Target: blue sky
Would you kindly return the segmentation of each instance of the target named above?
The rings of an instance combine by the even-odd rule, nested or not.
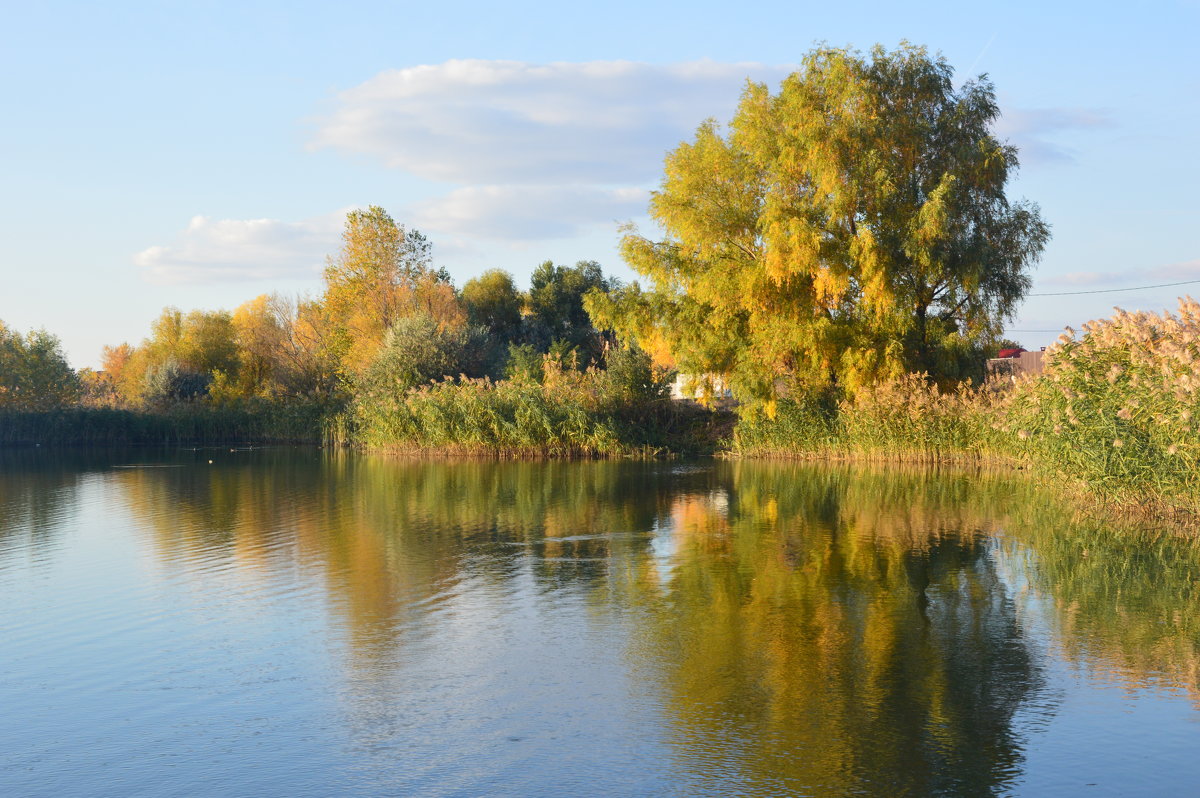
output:
[[[1123,308],[1163,309],[1194,286],[1127,293],[1125,287],[1200,279],[1200,61],[1195,52],[1200,2],[1143,5],[1027,2],[991,4],[616,2],[591,5],[511,3],[8,3],[0,36],[5,111],[0,131],[0,319],[21,330],[42,326],[60,336],[74,365],[96,365],[101,345],[141,339],[163,306],[231,308],[261,293],[316,291],[323,257],[334,250],[345,210],[376,203],[427,234],[459,284],[489,267],[508,268],[522,283],[538,261],[594,259],[622,278],[633,277],[616,255],[617,223],[641,220],[665,153],[707,117],[728,119],[745,77],[776,83],[816,41],[865,48],[907,39],[943,53],[961,76],[989,73],[1005,113],[998,132],[1021,148],[1023,167],[1009,195],[1038,201],[1055,235],[1034,276],[1036,293],[1121,289],[1119,293],[1028,298],[1012,330],[1056,330]],[[1046,345],[1055,333],[1011,333],[1027,346]]]

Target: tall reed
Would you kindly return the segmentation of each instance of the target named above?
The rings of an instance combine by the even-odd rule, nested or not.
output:
[[[1078,337],[1071,330],[1047,351],[1047,369],[1039,379],[1020,381],[1014,390],[1005,419],[1005,431],[1015,452],[1039,462],[1043,466],[1087,483],[1096,491],[1123,500],[1147,499],[1200,504],[1200,436],[1196,435],[1200,412],[1200,304],[1189,297],[1179,300],[1178,313],[1129,313],[1119,309],[1112,318],[1087,323]]]
[[[1118,309],[1113,318],[1087,323],[1079,337],[1071,330],[1046,352],[1045,373],[1010,384],[995,382],[943,392],[923,375],[910,375],[863,389],[838,401],[820,397],[802,397],[780,401],[773,419],[760,412],[746,412],[737,427],[731,447],[738,454],[898,460],[962,460],[995,459],[1029,463],[1054,480],[1074,484],[1105,500],[1130,505],[1200,509],[1200,302],[1181,298],[1178,313],[1128,313]]]
[[[994,417],[1004,409],[1005,397],[993,384],[980,389],[967,385],[943,392],[923,374],[912,374],[861,389],[853,395],[837,399],[826,396],[779,400],[773,419],[762,413],[748,413],[739,421],[731,444],[733,451],[744,455],[799,456],[869,460],[921,461],[996,457],[1000,432],[994,428]]]
[[[572,456],[579,457],[647,455],[688,448],[695,419],[660,396],[628,396],[615,389],[603,371],[548,370],[542,383],[531,379],[494,381],[487,379],[446,380],[406,391],[374,391],[358,397],[353,407],[351,439],[367,448],[397,452],[423,452],[511,457]]]
[[[154,411],[137,411],[106,408],[72,408],[41,412],[0,412],[0,445],[136,445],[238,443],[323,443],[332,436],[339,406],[314,401],[279,402],[252,401],[229,406],[188,403]]]

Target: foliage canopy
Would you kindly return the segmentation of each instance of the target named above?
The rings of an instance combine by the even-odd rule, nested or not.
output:
[[[771,400],[784,385],[792,390],[833,385],[850,389],[908,371],[926,371],[938,377],[961,378],[1029,288],[1028,269],[1040,255],[1050,233],[1035,204],[1008,201],[1004,187],[1018,165],[1016,149],[998,140],[990,130],[1000,111],[986,75],[954,88],[952,66],[920,47],[904,44],[892,52],[877,46],[866,56],[851,50],[821,48],[811,51],[775,95],[763,84],[749,83],[726,133],[711,119],[667,157],[661,187],[652,196],[650,214],[667,236],[654,242],[629,229],[622,242],[623,256],[651,285],[589,296],[589,309],[598,321],[640,341],[651,352],[665,351],[683,371],[724,375],[741,399]]]
[[[423,311],[443,324],[460,325],[466,320],[447,272],[432,268],[432,246],[421,233],[401,226],[380,206],[371,206],[366,210],[355,210],[348,213],[340,253],[329,259],[324,274],[326,288],[322,305],[334,332],[333,346],[347,373],[358,373],[370,364],[392,325],[400,319]]]
[[[557,266],[551,261],[545,261],[533,271],[528,295],[529,321],[526,336],[541,351],[552,351],[561,356],[570,353],[581,369],[600,361],[603,355],[604,340],[593,325],[592,319],[584,305],[584,298],[591,292],[607,293],[618,287],[616,281],[604,276],[600,265],[594,261],[580,261],[573,267]]]
[[[43,330],[29,332],[23,335],[9,328],[0,320],[0,410],[50,410],[70,404],[80,396],[80,380],[65,359],[59,339]]]

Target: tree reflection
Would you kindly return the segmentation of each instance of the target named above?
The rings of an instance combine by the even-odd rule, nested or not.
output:
[[[674,505],[675,566],[638,651],[661,672],[668,710],[673,714],[683,773],[699,789],[716,781],[754,795],[782,790],[834,794],[986,794],[1000,789],[1016,774],[1021,755],[1011,718],[1039,680],[1012,602],[999,578],[977,515],[959,499],[970,483],[837,470],[742,464],[729,470],[728,502],[685,497]]]
[[[1038,693],[1042,678],[1021,623],[1031,604],[1013,592],[1026,583],[1043,602],[1063,653],[1134,684],[1150,677],[1196,690],[1200,643],[1197,545],[1168,537],[1134,538],[1081,518],[1011,471],[998,474],[750,463],[717,464],[425,462],[314,452],[271,451],[225,455],[210,467],[203,452],[183,468],[127,470],[115,474],[164,567],[203,578],[196,562],[229,563],[249,578],[287,580],[297,569],[318,579],[349,649],[349,704],[367,739],[378,726],[399,727],[405,648],[446,646],[446,608],[486,615],[472,634],[501,634],[493,621],[515,605],[554,608],[578,600],[594,618],[623,614],[635,620],[622,633],[632,682],[659,701],[669,722],[677,777],[687,793],[719,788],[746,793],[986,794],[1003,791],[1019,771],[1022,741],[1013,716]]]
[[[108,464],[103,456],[88,452],[68,452],[18,448],[12,449],[0,448],[0,565],[5,557],[18,555],[37,560],[47,555],[58,542],[59,534],[77,507],[79,486],[88,472]]]
[[[1047,621],[1055,631],[1060,653],[1096,677],[1133,688],[1153,684],[1186,691],[1200,708],[1200,540],[1191,529],[1132,521],[1099,520],[1068,506],[1030,503],[1013,512],[1007,520],[1011,556],[1028,561],[1027,572],[1037,595],[1048,598]]]
[[[357,648],[385,651],[406,628],[421,626],[409,621],[467,579],[501,597],[513,576],[528,569],[539,589],[597,589],[607,577],[607,562],[615,552],[640,550],[642,538],[668,500],[664,481],[679,482],[650,464],[602,462],[565,463],[428,462],[268,451],[207,466],[201,452],[193,468],[132,470],[118,476],[136,516],[150,528],[161,562],[186,572],[197,557],[224,558],[247,570],[268,572],[280,562],[294,561],[321,572],[336,612],[342,616]]]

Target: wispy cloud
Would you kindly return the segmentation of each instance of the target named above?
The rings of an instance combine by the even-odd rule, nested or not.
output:
[[[996,127],[997,132],[1001,138],[1009,140],[1018,147],[1021,159],[1026,164],[1074,162],[1076,149],[1061,139],[1070,135],[1112,127],[1114,123],[1105,110],[1067,107],[1024,109],[1005,106]]]
[[[1132,284],[1154,284],[1195,280],[1200,280],[1200,258],[1152,268],[1120,271],[1079,271],[1048,278],[1041,282],[1045,285],[1089,287],[1119,287]]]
[[[272,278],[307,278],[319,273],[326,255],[336,250],[346,211],[338,212],[297,222],[289,222],[273,219],[214,219],[204,216],[195,216],[172,244],[149,247],[133,256],[134,264],[141,268],[146,281],[162,284],[230,282]]]
[[[536,64],[514,61],[454,60],[439,64],[388,70],[334,96],[325,112],[315,119],[310,147],[366,157],[409,174],[456,187],[440,196],[409,203],[401,219],[431,234],[450,258],[500,243],[516,246],[548,239],[574,237],[645,213],[649,187],[660,177],[664,154],[691,135],[703,118],[730,119],[748,78],[776,87],[794,66],[700,61],[662,65],[624,61]],[[198,283],[317,275],[325,255],[336,250],[344,216],[344,211],[301,221],[194,218],[173,243],[147,248],[133,258],[147,280],[162,283]],[[998,132],[1018,144],[1026,161],[1069,161],[1072,153],[1061,137],[1110,124],[1103,112],[1079,108],[1007,109]],[[1102,274],[1060,277],[1082,285],[1108,278]]]
[[[408,208],[416,225],[430,232],[513,242],[569,237],[645,212],[648,186],[659,178],[665,153],[690,136],[705,118],[729,119],[748,78],[776,83],[792,70],[787,66],[701,61],[661,65],[624,61],[536,64],[514,61],[454,60],[439,64],[389,70],[337,95],[329,112],[317,119],[311,146],[369,157],[417,177],[460,186],[446,195],[416,203]]]
[[[650,192],[639,188],[610,189],[591,186],[530,186],[490,185],[459,188],[447,195],[416,205],[413,210],[416,226],[462,235],[511,240],[530,240],[568,237],[578,235],[597,225],[612,225],[644,212]]]
[[[514,183],[560,185],[576,183],[614,185],[636,184],[657,177],[665,151],[690,135],[704,118],[728,119],[748,77],[775,83],[791,70],[787,67],[705,61],[660,65],[625,61],[563,62],[540,65],[514,61],[454,60],[439,64],[389,70],[337,95],[332,110],[318,119],[312,146],[375,157],[390,166],[423,178],[466,185]]]

